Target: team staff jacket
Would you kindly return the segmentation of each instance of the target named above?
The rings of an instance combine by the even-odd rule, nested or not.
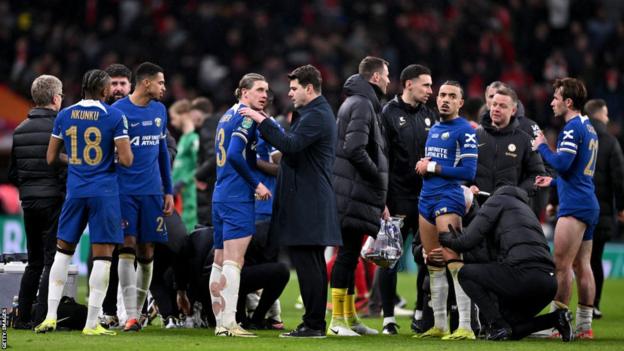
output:
[[[352,76],[345,82],[343,90],[347,97],[341,106],[337,114],[337,133],[336,158],[333,174],[333,184],[336,195],[339,220],[342,229],[366,233],[374,236],[379,231],[381,215],[386,203],[388,180],[388,162],[386,152],[385,138],[383,134],[380,118],[381,106],[378,98],[383,93],[357,73]]]
[[[479,154],[475,183],[480,190],[491,193],[498,187],[504,185],[518,186],[527,192],[529,196],[533,196],[535,192],[534,182],[536,176],[545,174],[544,164],[538,153],[532,150],[531,141],[531,136],[520,129],[518,120],[513,116],[507,127],[499,130],[492,125],[489,115],[483,119],[477,131]]]
[[[624,156],[621,148],[616,138],[607,131],[607,127],[604,123],[591,119],[591,123],[594,127],[597,133],[599,141],[599,145],[596,164],[596,169],[593,179],[596,191],[596,195],[600,206],[600,217],[608,217],[607,221],[611,221],[614,214],[614,208],[618,211],[624,210]]]
[[[388,201],[394,201],[405,199],[417,201],[422,187],[422,179],[415,171],[415,165],[425,154],[425,145],[430,128],[435,124],[438,119],[437,114],[428,106],[421,104],[415,107],[405,103],[398,95],[385,105],[382,111],[382,120],[387,141],[389,157],[389,182]]]
[[[470,224],[464,231],[462,235],[455,237],[450,233],[440,233],[440,242],[443,246],[448,247],[458,252],[465,252],[477,246],[485,239],[491,260],[512,266],[516,266],[540,268],[550,272],[554,269],[554,263],[539,221],[528,205],[528,197],[525,191],[517,187],[511,186],[503,186],[497,190],[484,204]]]
[[[43,108],[34,108],[28,113],[28,118],[19,125],[14,131],[11,159],[8,175],[10,181],[19,188],[20,198],[24,206],[30,200],[35,200],[45,198],[63,198],[65,194],[65,187],[67,172],[67,167],[62,165],[48,166],[46,159],[46,154],[56,115],[55,111]]]

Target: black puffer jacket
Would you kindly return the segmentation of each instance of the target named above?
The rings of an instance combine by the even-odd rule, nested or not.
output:
[[[504,264],[512,266],[521,266],[527,268],[540,268],[550,271],[554,268],[554,263],[539,221],[527,204],[528,200],[526,192],[519,188],[511,186],[503,186],[496,191],[484,204],[476,216],[462,234],[455,238],[449,233],[441,233],[439,242],[444,246],[459,252],[467,251],[475,247],[484,240],[486,240],[490,258]]]
[[[531,150],[531,137],[519,128],[519,122],[513,116],[508,126],[500,130],[493,127],[489,115],[483,117],[481,124],[477,130],[477,134],[479,142],[479,156],[475,183],[481,191],[492,192],[499,186],[508,185],[518,186],[525,190],[531,197],[535,191],[534,183],[536,176],[545,174],[543,162],[539,154]]]
[[[9,170],[9,180],[19,188],[20,199],[24,201],[48,198],[61,198],[65,197],[66,175],[66,167],[61,165],[49,166],[46,160],[46,154],[54,122],[57,112],[49,109],[41,108],[34,108],[29,113],[28,118],[19,125],[14,131],[10,165]]]
[[[337,207],[340,225],[343,230],[355,231],[375,236],[379,230],[381,214],[385,206],[388,187],[388,161],[386,153],[385,139],[380,118],[381,106],[374,87],[361,76],[357,74],[350,77],[344,84],[344,91],[347,97],[338,111],[337,120],[338,136],[334,174],[334,187],[337,199]]]

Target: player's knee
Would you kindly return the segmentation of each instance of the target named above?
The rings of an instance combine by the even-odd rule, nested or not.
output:
[[[147,265],[152,263],[154,259],[153,255],[148,257],[137,257],[137,261],[140,265],[141,264]]]
[[[75,250],[72,249],[68,247],[61,247],[61,245],[60,245],[58,246],[57,246],[56,250],[59,254],[60,253],[70,256],[74,256],[73,255],[75,251]]]
[[[134,248],[125,246],[119,249],[119,256],[120,258],[133,259],[136,257],[136,251]]]

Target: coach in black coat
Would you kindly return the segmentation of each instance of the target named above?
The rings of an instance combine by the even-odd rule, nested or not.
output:
[[[324,253],[324,247],[342,245],[337,218],[336,201],[332,185],[332,172],[335,159],[336,126],[334,115],[327,101],[321,94],[321,76],[319,71],[310,64],[296,69],[289,75],[290,83],[290,96],[296,109],[293,113],[289,132],[283,132],[263,115],[250,109],[243,109],[241,113],[254,119],[264,139],[283,153],[275,189],[270,234],[278,243],[289,248],[290,258],[297,272],[302,297],[306,311],[303,320],[296,330],[282,335],[284,337],[325,337],[325,314],[327,290],[327,274]]]
[[[499,340],[511,338],[520,339],[536,331],[556,327],[566,342],[571,339],[570,313],[566,310],[560,310],[544,316],[534,317],[553,299],[557,289],[557,283],[554,273],[554,262],[539,221],[528,205],[528,196],[524,190],[513,186],[504,186],[497,189],[494,193],[484,204],[462,235],[455,237],[449,233],[442,233],[439,240],[442,245],[458,252],[470,250],[482,242],[486,243],[492,263],[482,263],[466,264],[459,272],[459,282],[466,293],[480,309],[490,327],[488,339]],[[493,297],[498,300],[498,307]]]

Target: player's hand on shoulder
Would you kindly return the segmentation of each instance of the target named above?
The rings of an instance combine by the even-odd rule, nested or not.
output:
[[[266,115],[260,112],[259,112],[247,107],[240,109],[241,116],[242,115],[248,117],[252,119],[257,123],[261,123],[265,118],[266,120]]]

